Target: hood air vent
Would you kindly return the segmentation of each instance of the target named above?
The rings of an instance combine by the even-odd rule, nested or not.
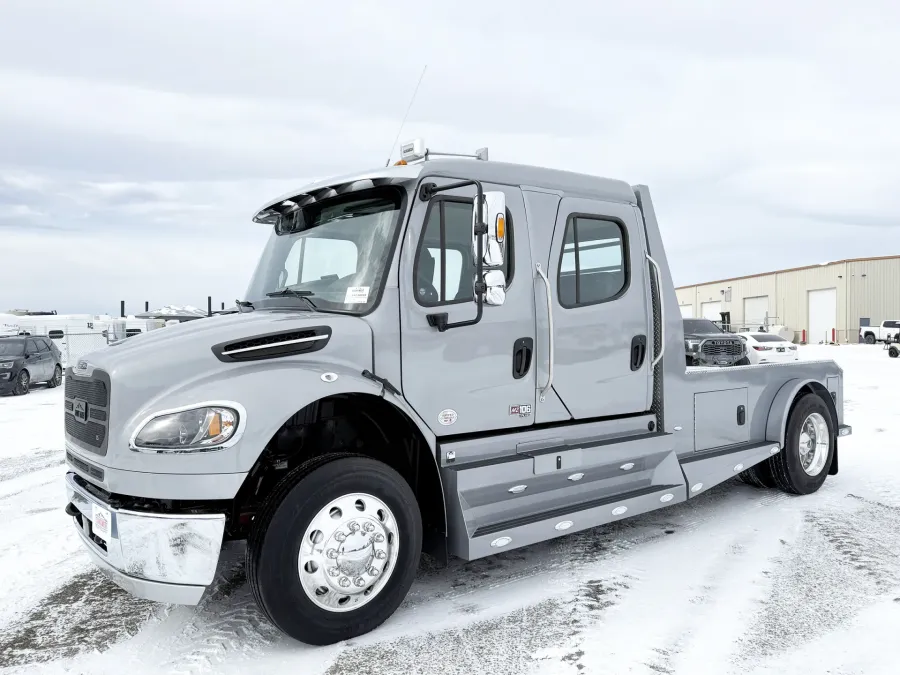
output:
[[[213,354],[221,361],[226,362],[239,362],[268,359],[308,353],[320,350],[326,345],[331,336],[331,328],[327,326],[320,326],[307,329],[265,334],[246,338],[236,341],[225,343],[221,343],[212,347]]]

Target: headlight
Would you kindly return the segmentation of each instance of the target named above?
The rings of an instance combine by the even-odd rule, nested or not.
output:
[[[0,369],[11,369],[13,366],[13,362],[0,362]]]
[[[688,344],[688,350],[692,352],[696,352],[699,351],[700,342],[696,341],[689,341]]]
[[[219,449],[223,444],[233,437],[240,421],[238,411],[225,407],[212,406],[195,408],[154,417],[145,423],[134,437],[132,443],[133,449],[166,452],[200,452]]]

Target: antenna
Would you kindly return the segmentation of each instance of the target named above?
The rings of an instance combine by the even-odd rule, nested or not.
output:
[[[390,163],[390,159],[404,126],[407,118],[416,96],[420,85],[427,69],[427,63],[423,69],[407,108],[399,129],[390,149],[388,158],[385,165],[387,167]]]

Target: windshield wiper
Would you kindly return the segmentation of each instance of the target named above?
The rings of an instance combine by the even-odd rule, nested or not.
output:
[[[242,301],[236,298],[235,302],[239,313],[243,313],[243,308],[249,308],[251,311],[255,309],[252,303],[248,301]]]
[[[266,297],[283,297],[287,296],[299,298],[300,299],[306,301],[313,310],[318,310],[318,308],[312,300],[310,300],[310,296],[315,296],[313,292],[305,290],[297,290],[286,287],[272,292],[266,293]]]

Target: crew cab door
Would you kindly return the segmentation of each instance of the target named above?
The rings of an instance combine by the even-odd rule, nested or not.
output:
[[[532,265],[523,197],[519,188],[483,183],[484,191],[503,191],[506,199],[506,253],[503,268],[506,278],[506,293],[503,305],[484,304],[480,322],[440,332],[428,324],[428,315],[446,313],[450,323],[474,319],[477,313],[473,285],[475,267],[472,249],[472,220],[475,189],[472,185],[438,193],[427,201],[421,201],[418,191],[411,201],[411,215],[402,243],[400,266],[402,390],[405,398],[437,435],[451,435],[528,426],[534,422],[535,384],[534,348],[535,338],[535,315],[531,276]],[[427,177],[423,181],[443,186],[465,180],[465,176],[454,179]]]
[[[575,420],[636,413],[649,410],[652,398],[652,319],[644,235],[632,205],[577,198],[563,198],[560,202],[549,256],[546,261],[551,296],[554,340],[553,388]]]

